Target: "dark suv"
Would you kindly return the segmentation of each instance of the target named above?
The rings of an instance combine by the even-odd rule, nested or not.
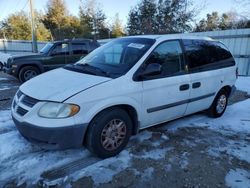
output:
[[[40,51],[38,54],[27,55],[17,56],[13,56],[8,59],[5,69],[4,67],[5,72],[16,77],[22,82],[24,82],[44,72],[57,68],[64,66],[67,64],[72,64],[76,62],[95,49],[101,45],[98,42],[90,39],[71,39],[73,40],[68,40],[52,42],[47,43]]]

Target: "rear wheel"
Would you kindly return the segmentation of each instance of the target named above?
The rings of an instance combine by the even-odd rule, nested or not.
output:
[[[127,144],[131,135],[132,129],[132,122],[128,114],[124,110],[117,108],[113,108],[115,109],[110,109],[102,112],[93,119],[89,126],[86,138],[86,146],[91,152],[95,154],[99,157],[104,158],[114,156],[121,152]]]
[[[214,100],[211,106],[208,110],[208,115],[211,117],[217,118],[222,116],[226,109],[228,102],[228,96],[229,96],[227,91],[223,89],[219,91]]]
[[[26,66],[22,68],[21,69],[19,73],[19,80],[23,83],[40,74],[40,73],[39,69],[33,66]]]

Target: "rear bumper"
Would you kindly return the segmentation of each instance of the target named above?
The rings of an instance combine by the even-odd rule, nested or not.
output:
[[[27,123],[20,122],[12,116],[14,122],[16,126],[19,131],[27,140],[35,142],[48,144],[54,146],[53,148],[61,149],[74,148],[81,147],[83,143],[84,136],[87,128],[87,124],[80,125],[76,125],[64,127],[48,128],[35,126]]]

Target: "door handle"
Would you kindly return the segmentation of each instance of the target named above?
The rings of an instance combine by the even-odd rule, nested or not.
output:
[[[195,88],[193,89],[198,88],[202,85],[201,84],[200,82],[196,82],[192,84],[192,88]]]
[[[190,86],[189,84],[183,84],[185,85],[181,85],[179,88],[180,91],[188,90]]]

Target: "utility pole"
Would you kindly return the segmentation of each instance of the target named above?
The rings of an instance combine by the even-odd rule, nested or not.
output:
[[[35,54],[36,53],[38,52],[37,47],[36,32],[35,23],[35,19],[33,5],[33,0],[29,0],[30,6],[31,22],[32,39],[32,50]]]
[[[183,17],[183,21],[182,25],[183,29],[182,27],[182,33],[185,33],[185,26],[184,19],[185,21],[184,16],[186,16],[187,10],[187,0],[185,0],[185,7]]]

